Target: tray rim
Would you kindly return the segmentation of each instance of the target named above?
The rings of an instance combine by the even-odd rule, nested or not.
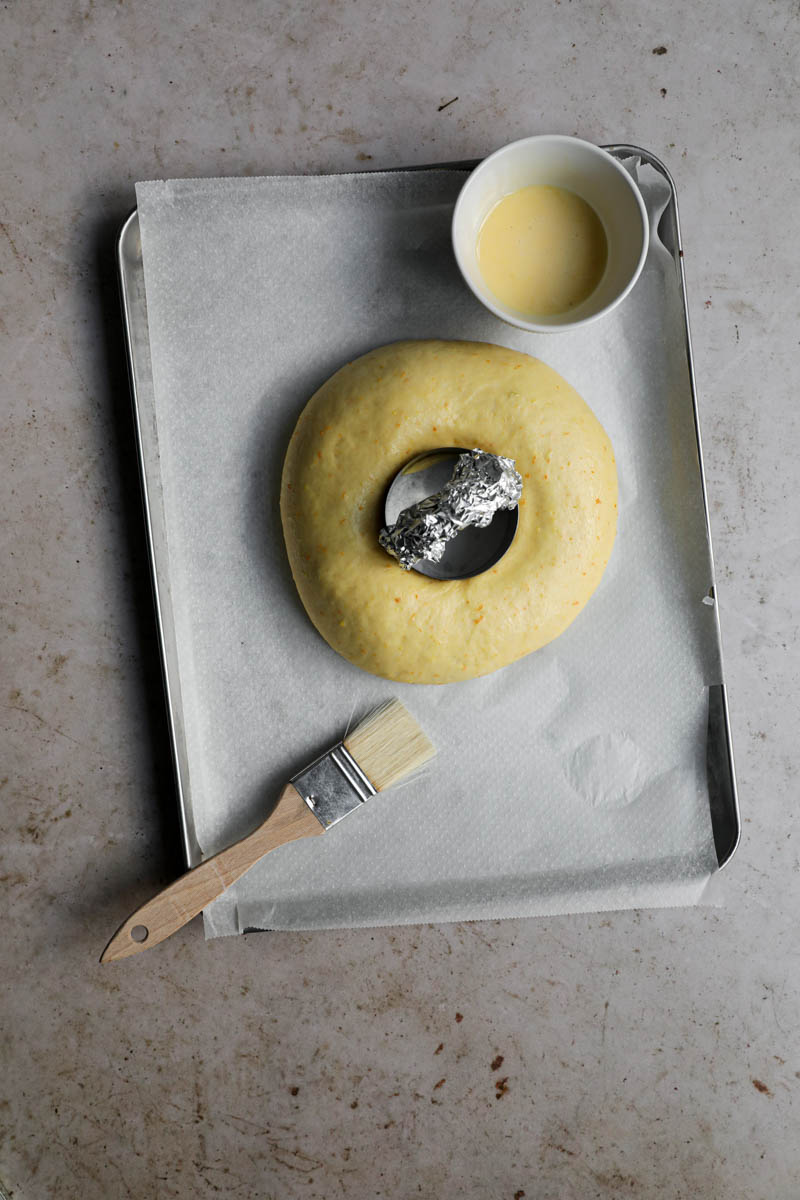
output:
[[[166,536],[159,526],[148,481],[147,436],[140,411],[144,393],[152,390],[152,375],[137,207],[123,221],[116,242],[116,258],[139,478],[173,771],[184,856],[188,868],[203,861],[187,799],[188,765],[178,704],[179,688],[177,670],[164,615],[157,557],[159,544]],[[659,225],[671,218],[670,249],[677,269],[683,315],[688,373],[712,583],[708,594],[713,606],[720,657],[720,684],[709,685],[708,771],[718,785],[718,794],[713,797],[709,786],[709,802],[718,868],[723,869],[732,859],[741,839],[741,822],[724,667],[716,579],[691,336],[676,184],[666,165],[652,152],[630,143],[605,144],[602,148],[617,158],[638,158],[661,174],[670,188],[670,199]],[[393,172],[444,170],[472,171],[482,159],[471,159],[388,168]],[[381,169],[342,173],[365,176]]]

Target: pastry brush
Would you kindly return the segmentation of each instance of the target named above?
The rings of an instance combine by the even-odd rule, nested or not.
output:
[[[411,714],[399,701],[393,699],[367,717],[339,743],[297,774],[286,784],[271,815],[249,835],[189,871],[133,913],[118,930],[105,949],[100,961],[105,963],[130,956],[159,943],[191,920],[267,853],[291,841],[323,833],[377,793],[386,790],[429,760],[436,750]]]

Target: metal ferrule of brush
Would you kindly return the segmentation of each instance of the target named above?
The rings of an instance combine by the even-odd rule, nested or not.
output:
[[[342,742],[334,747],[293,777],[290,781],[326,830],[376,794],[376,790]]]

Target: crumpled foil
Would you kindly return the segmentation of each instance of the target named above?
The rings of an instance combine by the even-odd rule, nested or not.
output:
[[[467,526],[487,527],[498,510],[515,508],[522,494],[522,478],[515,468],[514,460],[486,452],[476,448],[459,456],[449,482],[437,493],[403,510],[394,524],[380,530],[379,543],[405,569],[410,571],[421,559],[439,563],[445,551],[447,543]]]

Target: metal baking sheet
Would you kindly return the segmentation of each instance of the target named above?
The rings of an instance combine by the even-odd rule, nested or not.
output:
[[[188,786],[189,771],[174,630],[166,614],[170,613],[165,524],[160,498],[158,447],[154,423],[154,400],[143,268],[138,218],[135,210],[122,226],[118,241],[118,264],[145,521],[147,531],[156,618],[159,635],[167,711],[186,866],[194,866],[203,858],[195,833]],[[728,863],[740,839],[740,821],[725,687],[723,683],[710,687],[707,756],[709,804],[718,866]],[[669,184],[671,198],[659,222],[659,237],[674,258],[679,280],[685,328],[691,398],[700,467],[705,521],[710,551],[711,539],[686,298],[685,277],[675,185],[668,171],[656,157],[640,147],[614,144],[605,148],[620,159],[636,156],[659,172]],[[471,161],[436,165],[460,171],[472,169],[477,163]],[[718,610],[714,586],[710,592],[718,628]]]

